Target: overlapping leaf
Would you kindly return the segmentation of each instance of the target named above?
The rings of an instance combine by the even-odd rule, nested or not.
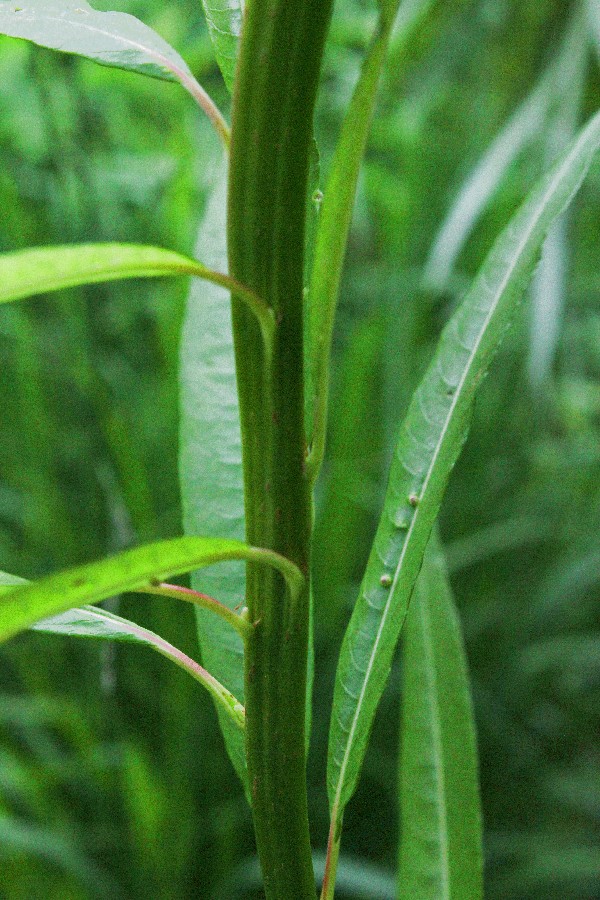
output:
[[[232,92],[238,52],[239,40],[242,26],[243,8],[240,0],[201,0],[206,18],[217,61],[229,91]]]
[[[180,475],[184,516],[184,531],[188,534],[220,534],[231,539],[242,540],[244,536],[244,510],[241,441],[229,294],[215,285],[194,283],[190,292],[183,330],[180,361],[181,409],[180,438]],[[209,670],[243,703],[244,689],[243,647],[240,637],[222,621],[198,608],[197,621],[202,660]],[[227,259],[225,240],[227,171],[224,159],[214,185],[197,238],[197,250],[214,266],[226,271]],[[243,604],[245,596],[245,572],[240,564],[226,564],[216,569],[194,574],[192,580],[193,586],[217,598],[231,608]],[[246,764],[243,738],[226,717],[219,717],[229,755],[239,776],[246,782]]]
[[[244,729],[244,710],[242,704],[209,673],[193,660],[159,636],[133,622],[102,609],[91,606],[84,606],[79,608],[73,608],[54,616],[40,620],[31,625],[31,630],[49,634],[140,644],[149,647],[169,659],[201,683],[214,698],[218,706],[237,729]],[[15,587],[29,584],[26,580],[0,571],[0,597]]]
[[[77,606],[98,602],[123,591],[133,591],[171,576],[181,575],[198,568],[232,560],[264,562],[280,570],[288,580],[304,580],[293,564],[272,552],[251,547],[239,541],[214,538],[184,537],[158,542],[123,552],[117,556],[51,575],[34,582],[18,586],[0,595],[0,641],[4,641],[29,627],[39,620]]]
[[[383,513],[353,615],[343,642],[337,676],[329,744],[328,787],[334,822],[338,819],[356,786],[375,711],[384,688],[391,661],[428,540],[451,471],[467,435],[475,392],[491,361],[539,259],[542,243],[551,225],[570,203],[585,177],[600,142],[600,114],[594,117],[548,176],[541,181],[497,241],[463,303],[445,329],[436,354],[413,399],[401,432],[391,471]]]
[[[404,643],[401,742],[400,793],[401,833],[398,896],[401,900],[478,900],[483,896],[482,876],[483,862],[476,740],[467,667],[459,622],[446,572],[443,554],[436,537],[432,536],[408,615]]]

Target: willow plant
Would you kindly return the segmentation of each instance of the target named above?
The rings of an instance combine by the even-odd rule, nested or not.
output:
[[[325,452],[330,354],[336,306],[359,171],[390,39],[401,50],[436,3],[430,0],[379,0],[377,21],[323,188],[319,185],[313,119],[332,0],[251,0],[243,10],[240,0],[203,0],[216,58],[232,96],[231,127],[179,55],[146,25],[124,13],[95,11],[82,0],[21,0],[0,3],[0,32],[99,63],[181,83],[211,121],[223,147],[223,161],[208,202],[197,245],[200,261],[160,248],[122,244],[35,248],[0,256],[0,302],[7,302],[75,285],[129,278],[190,275],[194,280],[181,344],[181,476],[186,536],[130,550],[112,558],[27,583],[17,576],[0,575],[0,639],[30,628],[51,633],[146,644],[188,671],[214,698],[227,749],[252,808],[265,893],[269,900],[307,900],[316,894],[307,808],[306,765],[312,685],[310,559],[313,492]],[[545,236],[577,192],[600,142],[600,115],[577,135],[498,238],[475,281],[447,325],[400,428],[379,527],[340,652],[331,717],[327,779],[331,821],[322,891],[323,900],[334,897],[344,812],[357,785],[374,718],[412,598],[405,639],[402,735],[400,897],[476,899],[482,896],[482,860],[476,748],[464,652],[435,523],[450,474],[466,439],[475,395],[538,262]],[[168,597],[196,605],[202,666],[150,631],[94,605],[124,591]],[[511,127],[524,140],[546,102],[550,73]],[[189,589],[167,579],[193,572]]]

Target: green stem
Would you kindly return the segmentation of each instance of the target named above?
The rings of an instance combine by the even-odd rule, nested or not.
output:
[[[252,632],[252,626],[249,621],[222,603],[207,595],[189,588],[162,582],[149,584],[135,592],[151,595],[168,597],[185,601],[212,612],[219,616],[236,630],[245,642]]]
[[[333,900],[335,892],[335,886],[341,839],[342,822],[340,817],[339,821],[337,808],[332,811],[331,823],[328,840],[326,860],[320,900]]]
[[[304,573],[308,573],[311,520],[310,486],[305,470],[303,363],[303,258],[306,187],[315,95],[332,0],[255,0],[247,6],[234,95],[230,166],[228,239],[231,275],[264,299],[276,314],[271,359],[266,358],[255,319],[234,295],[233,317],[243,450],[247,537],[290,558]],[[307,815],[305,741],[305,707],[309,606],[308,579],[295,599],[274,572],[248,564],[247,601],[254,630],[245,653],[248,764],[257,842],[267,900],[314,900],[315,888]]]

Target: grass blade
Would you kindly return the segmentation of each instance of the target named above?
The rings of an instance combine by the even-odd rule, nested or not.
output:
[[[71,609],[56,616],[39,621],[32,626],[32,630],[48,634],[141,644],[151,648],[173,662],[193,677],[208,690],[220,710],[237,730],[243,731],[245,725],[243,705],[208,672],[185,654],[156,634],[128,620],[104,610],[90,606]]]
[[[243,11],[240,0],[202,0],[203,7],[207,22],[210,36],[215,50],[216,59],[228,89],[232,94],[238,51],[239,39],[241,32]]]
[[[191,275],[228,289],[235,289],[238,295],[255,312],[267,341],[273,327],[273,316],[264,302],[253,293],[228,277],[180,254],[165,249],[131,244],[99,244],[42,247],[0,255],[0,303],[12,301],[75,286],[126,279],[181,275]]]
[[[0,34],[30,41],[43,47],[84,57],[105,66],[138,72],[152,77],[181,83],[205,111],[224,143],[228,144],[229,132],[227,124],[206,93],[194,78],[188,66],[180,56],[164,39],[135,17],[125,13],[96,11],[84,0],[69,2],[62,0],[38,0],[34,3],[1,1],[0,6]]]
[[[229,539],[243,540],[244,534],[244,504],[240,430],[229,293],[209,283],[194,282],[191,288],[183,330],[180,359],[181,411],[180,438],[180,472],[185,534],[211,534],[216,530]],[[202,661],[229,690],[243,702],[244,692],[243,648],[241,639],[221,621],[201,610],[197,610],[197,625]],[[197,249],[212,266],[227,269],[225,234],[227,167],[223,160],[208,202],[197,240]],[[232,609],[245,601],[245,572],[240,564],[225,564],[220,567],[192,575],[192,586],[205,591]],[[243,737],[227,718],[219,713],[220,724],[230,758],[244,784],[248,781]]]
[[[449,476],[466,438],[476,389],[483,378],[536,266],[546,233],[578,191],[600,143],[600,113],[593,118],[548,176],[542,179],[495,244],[467,296],[443,332],[437,351],[412,401],[399,438],[382,516],[357,602],[343,642],[338,669],[331,724],[328,765],[328,787],[331,806],[333,840],[339,840],[340,817],[356,786],[373,719],[387,678],[393,654],[434,521],[440,506]]]
[[[450,277],[461,251],[511,166],[523,151],[542,131],[547,122],[552,105],[563,101],[566,84],[571,91],[573,81],[581,77],[576,71],[580,67],[586,51],[586,33],[582,7],[577,7],[564,37],[559,53],[541,77],[537,85],[508,121],[484,154],[461,188],[434,242],[424,270],[423,281],[427,288],[442,290]],[[566,148],[568,142],[556,148],[556,154]]]
[[[207,538],[183,537],[151,544],[122,553],[117,556],[52,575],[31,583],[16,587],[0,596],[0,641],[4,641],[29,627],[37,621],[83,604],[97,603],[118,593],[143,589],[146,584],[164,580],[169,576],[184,574],[194,569],[229,560],[241,560],[267,563],[284,574],[293,597],[305,581],[296,566],[276,553],[251,547],[239,541]]]
[[[563,216],[552,227],[547,238],[541,260],[533,281],[531,290],[530,341],[528,368],[530,380],[533,387],[539,390],[547,381],[550,374],[560,333],[567,286],[569,264],[568,229],[568,216]],[[580,113],[587,65],[588,49],[586,22],[579,14],[574,39],[568,41],[563,53],[562,78],[557,82],[558,94],[546,128],[544,153],[547,166],[553,164],[558,155],[566,150],[576,134]]]
[[[477,750],[467,667],[459,621],[446,571],[444,557],[436,536],[432,536],[407,619],[403,658],[404,676],[401,741],[400,794],[401,833],[398,900],[479,900],[483,895],[482,874],[483,870],[481,813],[479,796]]]

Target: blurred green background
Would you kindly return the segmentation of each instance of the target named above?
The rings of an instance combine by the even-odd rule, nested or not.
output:
[[[568,266],[564,289],[554,284],[555,311],[541,307],[559,334],[549,373],[536,374],[529,303],[523,309],[479,395],[471,436],[451,480],[441,524],[467,644],[479,733],[489,899],[590,900],[600,897],[600,286],[600,167],[595,166],[551,252]],[[314,559],[317,637],[316,707],[309,777],[314,844],[322,852],[327,830],[324,759],[336,657],[378,517],[394,432],[442,326],[494,238],[545,165],[565,120],[581,122],[600,106],[598,63],[592,30],[580,41],[582,77],[565,79],[554,113],[509,167],[448,279],[424,288],[423,274],[435,239],[466,177],[557,54],[576,4],[565,0],[448,0],[433,3],[408,45],[392,47],[359,190],[336,335],[328,458],[319,484]],[[107,647],[30,634],[11,641],[0,656],[0,898],[229,898],[258,896],[250,814],[224,751],[211,704],[191,679],[141,648]],[[0,568],[28,578],[181,531],[177,475],[178,341],[188,286],[181,280],[98,286],[0,309]],[[218,144],[188,96],[178,88],[0,38],[0,251],[61,242],[127,240],[191,252]],[[379,713],[359,792],[346,813],[340,897],[393,897],[398,838],[396,794],[401,661],[399,656]],[[376,1],[337,0],[317,124],[324,171],[376,16]],[[203,85],[226,110],[228,97],[216,68],[198,0],[95,2],[96,8],[129,11],[154,27],[182,53]],[[192,614],[159,601],[119,599],[112,606],[197,656]]]

